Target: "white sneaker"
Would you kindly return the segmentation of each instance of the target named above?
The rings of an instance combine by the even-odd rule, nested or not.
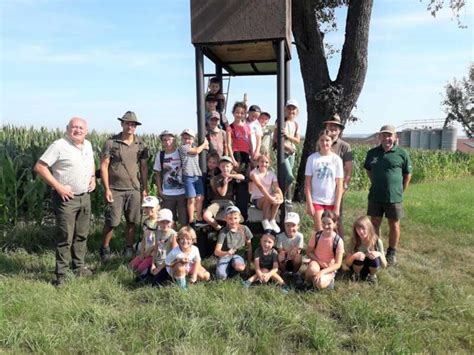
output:
[[[271,220],[270,223],[271,229],[273,229],[276,234],[280,233],[280,228],[277,223],[275,219]]]
[[[271,229],[272,229],[272,227],[268,219],[263,219],[261,223],[264,230]]]

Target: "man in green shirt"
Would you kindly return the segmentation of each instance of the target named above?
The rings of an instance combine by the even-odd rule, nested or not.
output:
[[[397,137],[395,126],[390,125],[383,125],[379,132],[379,137],[380,145],[368,151],[365,161],[364,167],[367,171],[371,184],[368,199],[368,208],[367,213],[370,217],[373,224],[378,235],[380,235],[380,226],[384,215],[386,216],[389,226],[389,246],[386,254],[387,262],[391,265],[397,265],[396,254],[396,250],[400,237],[400,220],[403,216],[402,201],[403,193],[407,188],[411,178],[412,166],[410,158],[407,152],[396,145]]]

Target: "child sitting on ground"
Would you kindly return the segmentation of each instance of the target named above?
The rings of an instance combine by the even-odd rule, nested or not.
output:
[[[258,165],[250,174],[250,178],[251,182],[250,186],[251,200],[255,207],[263,211],[263,215],[262,226],[264,230],[271,229],[278,233],[281,231],[276,221],[279,207],[283,201],[283,197],[276,175],[269,168],[271,163],[269,155],[260,155],[258,159]]]
[[[220,160],[219,164],[220,174],[212,178],[210,184],[211,189],[210,194],[211,203],[205,211],[203,217],[206,222],[216,231],[220,231],[221,227],[216,221],[215,218],[218,214],[220,212],[233,205],[234,195],[234,181],[241,181],[246,178],[241,174],[238,174],[232,171],[232,162],[231,158],[227,156],[223,156]]]
[[[304,246],[304,236],[298,231],[300,220],[298,213],[294,212],[289,212],[284,220],[285,231],[277,235],[277,241],[276,246],[278,250],[278,256],[279,270],[283,275],[287,272],[298,272],[302,263],[302,259],[301,252]]]
[[[214,253],[219,259],[216,268],[216,276],[218,280],[224,280],[232,273],[242,273],[246,267],[246,263],[242,256],[243,252],[246,251],[248,264],[252,262],[252,252],[251,239],[253,238],[253,234],[247,226],[241,224],[242,216],[238,207],[234,206],[228,206],[225,211],[225,220],[228,225],[220,230]]]
[[[206,138],[200,146],[194,146],[193,141],[195,137],[195,132],[190,129],[185,129],[181,134],[182,144],[178,149],[182,163],[182,174],[184,187],[187,200],[187,207],[189,224],[192,225],[202,223],[202,213],[204,190],[202,178],[202,172],[199,165],[199,154],[204,150],[210,147]],[[194,213],[196,210],[196,215],[197,223],[195,221]]]
[[[173,215],[171,210],[167,209],[163,209],[158,212],[158,217],[157,219],[159,228],[156,233],[156,240],[152,255],[153,256],[152,263],[150,270],[153,275],[157,275],[165,266],[165,259],[167,255],[171,250],[177,246],[176,235],[177,235],[176,231],[172,229],[173,223]]]
[[[153,251],[156,244],[158,225],[159,202],[157,198],[153,196],[146,196],[143,200],[142,204],[143,212],[145,219],[143,223],[143,236],[140,245],[140,253],[129,262],[129,267],[136,271],[139,276],[146,273],[148,269],[153,263]]]
[[[334,289],[334,280],[337,270],[341,267],[344,250],[344,244],[342,239],[335,231],[337,227],[337,220],[334,212],[326,210],[322,216],[322,231],[315,231],[308,244],[306,255],[311,260],[308,266],[305,277],[306,284],[311,284],[318,289],[323,289],[328,287]]]
[[[273,230],[265,230],[260,240],[260,247],[256,249],[254,257],[254,264],[256,273],[247,280],[243,282],[244,286],[248,287],[255,282],[266,283],[271,280],[275,281],[280,286],[285,286],[285,283],[281,276],[278,273],[278,253],[273,247],[275,243],[275,236]],[[284,291],[288,291],[286,287],[285,287]]]
[[[363,279],[373,283],[377,282],[377,273],[380,267],[386,267],[387,263],[384,251],[382,240],[378,237],[370,220],[367,216],[361,216],[353,223],[352,248],[352,253],[348,254],[346,258],[346,265],[352,269],[353,273],[352,278],[354,282]]]

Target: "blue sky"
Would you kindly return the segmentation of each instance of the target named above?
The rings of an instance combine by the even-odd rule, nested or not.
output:
[[[189,0],[136,0],[0,0],[0,54],[0,118],[3,124],[55,128],[64,127],[70,117],[78,115],[87,118],[90,128],[105,132],[113,132],[120,129],[117,118],[129,109],[135,111],[143,124],[139,131],[153,133],[167,129],[178,132],[187,127],[196,129],[195,78],[194,49],[191,43]],[[347,127],[346,133],[372,133],[386,122],[401,126],[406,120],[443,118],[444,114],[440,105],[444,85],[453,78],[467,75],[469,65],[474,61],[473,38],[473,0],[468,0],[460,20],[469,28],[459,29],[449,10],[442,10],[435,19],[426,10],[426,3],[415,0],[375,0],[370,33],[369,64],[365,85],[354,114],[362,120]],[[229,99],[230,105],[247,93],[251,104],[258,104],[274,116],[276,112],[276,77],[235,77],[231,79]],[[306,110],[303,87],[296,51],[294,47],[291,71],[292,96],[300,102],[301,110],[299,119],[304,130],[306,126]],[[339,11],[339,32],[328,34],[327,39],[339,48],[343,44],[344,11]],[[330,60],[331,74],[335,77],[340,58],[336,55]],[[211,71],[214,66],[207,62],[206,71]]]

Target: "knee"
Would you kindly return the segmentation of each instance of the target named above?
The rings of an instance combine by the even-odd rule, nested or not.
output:
[[[216,276],[217,280],[224,280],[226,279],[228,275],[227,274],[226,269],[217,267],[219,268],[216,269]]]
[[[238,272],[241,272],[245,270],[245,264],[239,263],[237,263],[233,265],[234,269]]]
[[[210,279],[210,273],[206,271],[202,276],[202,280],[205,281],[209,281]]]

